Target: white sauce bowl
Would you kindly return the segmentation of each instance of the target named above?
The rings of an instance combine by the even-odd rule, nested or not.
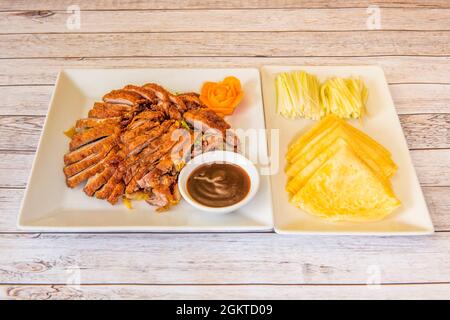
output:
[[[248,159],[240,154],[229,151],[210,151],[197,156],[189,161],[181,171],[178,180],[178,187],[183,198],[194,207],[205,212],[217,214],[229,213],[238,209],[247,204],[255,195],[259,187],[259,182],[260,180],[258,171],[254,164]],[[192,172],[201,165],[210,163],[227,163],[236,165],[242,168],[247,173],[250,180],[250,189],[245,198],[241,200],[241,201],[230,206],[222,207],[211,207],[201,204],[192,198],[187,190],[187,181]]]

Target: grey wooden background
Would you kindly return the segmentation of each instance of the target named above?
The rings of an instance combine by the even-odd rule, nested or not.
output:
[[[29,1],[0,0],[0,299],[117,298],[450,298],[450,2],[445,0],[419,1],[352,1],[237,0],[125,1],[51,0]],[[17,214],[58,70],[65,67],[95,68],[102,67],[198,67],[259,66],[264,64],[304,64],[319,65],[378,64],[384,68],[436,230],[435,235],[424,237],[348,237],[282,236],[270,233],[236,234],[55,234],[24,233],[16,229]],[[72,13],[66,11],[71,4],[81,7],[81,28],[72,30],[66,24]],[[366,22],[370,14],[369,4],[380,10],[381,30],[368,30]],[[66,286],[79,275],[82,286]],[[366,285],[379,279],[382,285]]]

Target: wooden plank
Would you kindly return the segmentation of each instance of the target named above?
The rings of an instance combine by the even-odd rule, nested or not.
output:
[[[446,113],[450,113],[450,84],[412,84],[408,83],[394,84],[389,85],[398,114]],[[53,89],[53,85],[37,86],[27,86],[0,86],[0,95],[3,99],[0,103],[0,116],[9,115],[28,115],[45,116],[47,113],[48,107]]]
[[[448,213],[450,212],[450,188],[446,187],[422,187],[427,204],[431,214],[434,226],[436,231],[450,231],[450,217]]]
[[[22,115],[37,116],[35,115],[46,116],[54,86],[52,85],[46,85],[44,86],[0,86],[0,95],[2,99],[0,103],[0,115]]]
[[[395,55],[423,55],[446,56],[450,51],[450,32],[440,31],[423,32],[419,31],[384,31],[346,32],[288,32],[283,34],[271,32],[232,32],[228,33],[206,32],[185,33],[181,32],[168,34],[164,33],[142,33],[122,34],[118,33],[98,34],[16,34],[0,35],[0,58],[53,57],[101,57],[134,56],[212,56],[216,55],[227,56],[340,56]]]
[[[411,83],[409,84],[391,84],[389,87],[395,105],[397,110],[400,114],[429,113],[450,113],[450,84],[437,84],[433,85],[418,83]]]
[[[38,143],[39,139],[45,119],[44,117],[28,116],[0,116],[0,150],[35,150]]]
[[[376,275],[381,283],[414,283],[447,282],[450,276],[450,233],[444,232],[430,236],[400,237],[346,237],[324,236],[319,239],[314,236],[282,236],[274,233],[246,234],[56,234],[0,234],[0,279],[3,284],[66,284],[71,275],[79,275],[81,284],[99,284],[112,282],[116,284],[329,284],[365,284]]]
[[[222,67],[259,67],[263,65],[379,65],[383,68],[389,83],[449,83],[450,65],[450,57],[425,57],[403,56],[383,56],[381,57],[293,57],[275,58],[253,57],[192,57],[188,58],[182,57],[156,57],[96,58],[5,59],[1,61],[0,76],[0,85],[10,85],[53,84],[60,69],[65,68],[145,68],[170,67],[174,68],[181,67],[195,68]],[[439,90],[434,87],[420,100],[429,108],[427,99],[439,96],[443,108],[449,108],[448,94],[448,87],[443,87]],[[416,91],[420,92],[425,89],[418,84],[411,92],[408,87],[398,93],[396,91],[402,88],[391,87],[393,94],[405,98],[406,103],[411,103],[408,98]]]
[[[400,121],[410,149],[446,148],[450,148],[450,114],[417,114],[415,115],[400,115]]]
[[[34,157],[34,152],[0,152],[0,187],[25,187],[26,185]]]
[[[449,130],[450,126],[450,114],[418,114],[414,115],[400,115],[400,118],[408,144],[411,149],[448,148],[450,148]],[[0,150],[35,150],[38,143],[42,127],[45,119],[44,117],[7,115],[3,116],[0,115]]]
[[[423,186],[450,186],[450,150],[412,150],[410,151],[415,169],[419,178],[419,180]]]
[[[243,10],[178,10],[164,11],[160,10],[142,11],[83,11],[80,16],[81,21],[80,28],[76,29],[68,28],[66,23],[74,14],[64,11],[22,11],[0,12],[0,33],[67,33],[114,32],[219,32],[260,31],[339,31],[368,30],[367,23],[369,16],[365,8],[350,8],[345,10],[335,9],[265,9]],[[450,18],[450,9],[431,9],[387,8],[380,12],[381,23],[380,28],[384,30],[450,30],[448,22]]]
[[[285,299],[305,299],[309,300],[334,299],[340,300],[349,299],[412,299],[416,300],[429,299],[448,299],[449,295],[450,285],[445,283],[442,284],[381,285],[377,286],[355,285],[331,285],[309,286],[289,285],[285,286],[279,285],[211,285],[204,286],[200,285],[167,286],[151,285],[86,285],[82,286],[50,285],[0,285],[0,300],[60,300],[64,299],[81,300],[105,300],[114,299],[127,300],[150,299]]]
[[[438,149],[434,150],[430,149],[428,150],[412,150],[410,151],[415,168],[422,186],[450,186],[450,149]],[[25,187],[34,156],[34,152],[28,151],[0,151],[0,187],[7,188]]]
[[[307,0],[205,0],[179,0],[175,1],[159,0],[145,1],[147,0],[127,0],[123,1],[107,0],[98,1],[82,0],[75,2],[84,10],[90,10],[153,9],[208,9],[261,8],[347,8],[358,7],[365,8],[371,5],[377,5],[381,7],[426,7],[449,8],[450,6],[447,0],[430,0],[425,2],[421,0],[410,0],[406,1],[402,0],[348,0],[340,1],[318,0],[311,1]],[[0,3],[0,10],[8,11],[11,10],[66,10],[69,6],[75,3],[71,0],[42,0],[38,1],[16,0],[5,0]]]
[[[450,187],[423,187],[423,190],[434,225],[436,231],[450,231],[450,217],[448,214],[450,211]],[[8,189],[0,188],[0,210],[1,214],[0,225],[0,233],[9,232],[21,232],[16,226],[17,216],[24,191],[23,189]]]

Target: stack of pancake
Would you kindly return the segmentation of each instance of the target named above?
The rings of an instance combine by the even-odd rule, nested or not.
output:
[[[390,180],[398,168],[392,159],[389,151],[367,135],[336,116],[330,115],[324,118],[291,145],[286,156],[288,164],[286,170],[288,177],[286,188],[290,195],[291,203],[313,215],[325,218],[334,221],[375,221],[383,219],[399,206],[401,202],[395,197]]]

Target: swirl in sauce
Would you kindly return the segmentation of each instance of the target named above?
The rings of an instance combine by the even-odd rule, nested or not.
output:
[[[196,201],[203,205],[210,207],[226,207],[238,203],[246,197],[250,189],[250,178],[244,169],[237,165],[228,163],[210,163],[201,165],[192,172],[188,178],[187,183],[187,190],[190,196]]]

